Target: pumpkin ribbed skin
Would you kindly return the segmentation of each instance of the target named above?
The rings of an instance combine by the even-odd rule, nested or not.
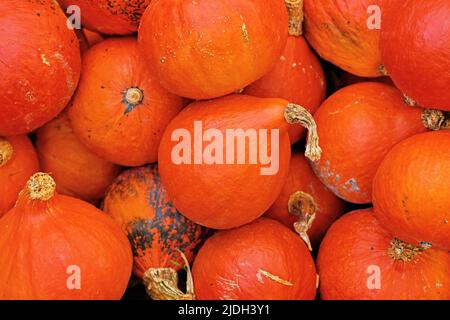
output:
[[[271,219],[261,218],[251,223],[233,230],[220,231],[207,240],[199,252],[193,266],[193,276],[197,298],[201,300],[209,299],[232,300],[311,300],[315,298],[316,292],[316,276],[314,262],[308,250],[297,235],[281,224]]]
[[[104,41],[93,47],[84,55],[83,64],[83,75],[72,105],[68,111],[72,126],[75,133],[82,143],[99,156],[116,164],[127,166],[137,166],[156,161],[159,142],[166,126],[170,121],[185,105],[184,99],[169,93],[159,85],[147,67],[137,49],[137,41],[133,38],[113,38]]]
[[[368,29],[368,22],[370,15],[367,13],[369,6],[374,5],[381,7],[382,0],[304,0],[305,22],[305,35],[308,41],[320,56],[326,60],[355,75],[366,77],[377,77],[383,75],[382,71],[381,53],[379,47],[380,29]]]
[[[315,114],[320,142],[323,152],[321,160],[313,164],[313,169],[324,184],[338,196],[351,203],[370,203],[372,199],[372,181],[378,167],[385,156],[394,145],[412,135],[427,131],[421,120],[422,109],[408,106],[404,103],[401,93],[395,88],[385,84],[372,82],[367,82],[348,86],[338,91],[326,100]]]
[[[327,300],[404,300],[430,299],[450,300],[450,253],[443,251],[431,249],[412,254],[407,245],[403,243],[403,247],[398,245],[394,246],[396,240],[384,230],[373,214],[373,209],[350,212],[341,218],[330,228],[321,245],[317,260],[317,266],[320,278],[320,285],[319,289],[321,298]],[[376,286],[376,279],[379,275],[380,285],[378,289]],[[401,255],[404,260],[399,259],[396,255]]]
[[[65,16],[56,2],[49,0],[34,1],[14,0],[0,2],[0,55],[1,59],[0,78],[0,99],[2,103],[0,109],[0,135],[16,135],[30,132],[41,126],[62,111],[70,100],[77,86],[80,74],[80,48],[75,33],[67,28]]]
[[[435,109],[450,110],[450,93],[449,89],[450,77],[450,2],[446,0],[424,1],[407,0],[403,1],[388,0],[383,11],[383,25],[381,36],[382,59],[389,74],[396,85],[402,92],[421,106]]]
[[[229,0],[225,2],[221,0],[199,1],[169,0],[153,0],[144,14],[139,30],[139,44],[146,57],[150,68],[155,72],[163,87],[178,95],[194,99],[208,99],[226,95],[241,89],[260,78],[270,70],[283,52],[288,34],[288,16],[283,0]]]
[[[426,133],[414,136],[404,141],[393,148],[383,161],[378,170],[374,181],[373,196],[375,212],[384,227],[397,237],[414,245],[418,245],[423,242],[428,243],[437,248],[450,250],[450,198],[448,194],[450,187],[450,155],[446,146],[450,145],[450,133],[446,131]]]
[[[205,229],[184,217],[174,208],[161,183],[157,165],[151,165],[125,171],[117,178],[108,191],[104,200],[103,210],[113,218],[127,235],[132,247],[134,259],[134,274],[141,278],[149,268],[172,268],[179,271],[184,264],[177,249],[182,250],[189,262],[193,261],[194,255],[205,235]]]
[[[42,170],[51,173],[57,184],[57,191],[62,194],[68,195],[88,201],[94,202],[102,197],[108,187],[119,173],[120,167],[100,158],[84,146],[78,139],[73,132],[67,114],[63,113],[40,129],[37,134],[37,140],[36,144]]]

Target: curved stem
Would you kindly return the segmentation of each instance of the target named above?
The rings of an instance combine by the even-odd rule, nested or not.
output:
[[[285,4],[287,8],[289,17],[289,35],[294,36],[301,36],[303,32],[302,25],[304,17],[303,8],[303,1],[305,0],[285,0]]]
[[[27,185],[28,193],[31,200],[35,200],[46,201],[53,197],[56,189],[56,184],[54,180],[50,175],[46,173],[39,172],[35,174],[28,180]]]
[[[0,167],[4,166],[11,158],[13,154],[13,148],[10,142],[5,139],[0,138]]]
[[[298,217],[298,221],[294,223],[294,227],[296,231],[307,245],[309,250],[312,251],[311,243],[309,237],[307,233],[311,227],[316,217],[316,213],[317,207],[313,198],[310,194],[301,191],[297,191],[290,196],[288,203],[288,209],[289,213],[297,217]]]

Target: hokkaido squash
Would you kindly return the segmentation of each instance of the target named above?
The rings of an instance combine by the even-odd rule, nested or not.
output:
[[[134,274],[142,279],[145,272],[151,268],[170,268],[178,272],[185,263],[177,250],[181,251],[191,263],[197,250],[206,234],[205,229],[184,217],[174,208],[161,183],[157,165],[149,165],[149,166],[131,169],[122,173],[110,187],[104,199],[103,210],[114,219],[126,234],[131,244],[134,258]]]
[[[100,158],[85,147],[77,138],[73,132],[68,117],[66,113],[62,113],[56,118],[37,131],[37,150],[42,170],[51,173],[56,182],[56,188],[59,193],[72,196],[86,201],[95,202],[102,198],[107,188],[119,173],[120,167]]]
[[[394,145],[410,136],[427,130],[422,122],[430,120],[422,109],[408,106],[404,103],[400,91],[388,85],[374,82],[365,82],[346,87],[336,92],[324,102],[315,115],[319,135],[323,152],[321,160],[313,164],[313,169],[324,184],[338,196],[352,203],[370,203],[372,199],[372,181],[378,167],[385,156]]]
[[[450,186],[450,155],[447,147],[450,143],[450,132],[445,130],[437,132],[432,132],[414,136],[400,143],[391,150],[380,165],[374,180],[373,197],[375,212],[382,225],[395,236],[414,245],[430,245],[439,249],[450,250],[450,198],[449,194]]]
[[[90,204],[71,197],[60,195],[55,191],[55,182],[47,173],[36,173],[28,181],[21,193],[15,206],[0,219],[0,249],[2,253],[0,261],[0,299],[45,299],[97,299],[116,300],[121,298],[127,286],[132,266],[132,255],[128,241],[114,221]]]
[[[290,143],[288,135],[288,124],[299,123],[309,129],[306,155],[316,161],[320,156],[315,124],[311,115],[303,108],[282,99],[260,98],[236,94],[213,100],[196,102],[187,107],[175,117],[166,129],[160,144],[158,163],[163,183],[176,208],[188,218],[201,225],[216,229],[224,229],[236,227],[252,221],[261,216],[273,203],[282,189],[289,165],[290,153]]]
[[[321,245],[317,259],[317,266],[320,278],[320,298],[327,300],[450,300],[450,253],[440,250],[415,247],[391,236],[380,224],[375,217],[372,209],[356,211],[346,214],[333,224],[326,235]]]
[[[317,277],[313,260],[308,250],[297,235],[281,224],[271,219],[261,218],[251,223],[236,229],[220,231],[207,240],[195,259],[193,267],[193,277],[196,295],[199,300],[211,299],[232,300],[311,300],[315,298]]]
[[[221,0],[199,1],[153,0],[143,15],[139,31],[139,43],[151,69],[166,89],[178,95],[194,99],[208,99],[223,96],[241,89],[265,75],[274,65],[281,55],[286,44],[288,33],[288,22],[287,11],[282,0],[229,0],[225,2]]]
[[[412,0],[402,1],[388,0],[383,11],[383,25],[381,36],[382,59],[387,71],[396,85],[408,98],[411,103],[434,109],[450,110],[450,93],[449,89],[450,77],[450,25],[450,4],[449,0],[419,1]]]
[[[126,166],[137,166],[156,161],[159,142],[163,132],[168,123],[185,106],[185,100],[170,93],[161,87],[147,68],[138,51],[136,39],[132,38],[110,38],[91,48],[84,56],[83,63],[83,74],[77,92],[74,97],[73,104],[68,111],[72,126],[75,133],[82,143],[99,156],[111,162]]]
[[[326,93],[326,84],[324,72],[320,63],[302,35],[301,27],[303,19],[303,0],[286,0],[286,4],[289,10],[290,22],[289,35],[286,46],[283,53],[271,71],[245,89],[244,93],[252,96],[271,98],[282,98],[305,107],[312,114],[316,111],[325,97]],[[296,142],[302,138],[305,132],[303,128],[293,125],[288,132],[292,143]]]
[[[30,176],[39,171],[39,162],[34,148],[27,136],[21,135],[22,136],[0,137],[0,216],[1,216],[13,207],[21,190],[28,180]]]
[[[67,28],[65,16],[56,2],[51,0],[30,1],[16,0],[0,1],[0,55],[1,59],[0,78],[0,135],[16,135],[31,132],[46,123],[64,109],[76,89],[80,74],[80,48],[75,33]]]
[[[104,40],[105,40],[105,37],[103,35],[93,31],[83,28],[82,31],[83,35],[84,35],[89,46],[90,47],[94,46],[95,44],[99,43]]]
[[[310,247],[317,248],[327,230],[336,219],[344,212],[345,204],[341,199],[337,197],[321,183],[312,170],[306,158],[298,152],[292,154],[288,173],[282,190],[279,196],[264,216],[278,221],[290,228],[298,232]]]
[[[353,74],[364,77],[376,77],[385,75],[379,46],[382,0],[305,0],[304,6],[305,14],[305,35],[308,41],[318,54],[324,59]]]
[[[115,35],[124,35],[131,34],[137,31],[138,29],[141,17],[151,0],[72,0],[58,0],[60,4],[66,8],[70,6],[75,5],[80,8],[81,16],[81,22],[83,26],[91,30],[106,34]]]

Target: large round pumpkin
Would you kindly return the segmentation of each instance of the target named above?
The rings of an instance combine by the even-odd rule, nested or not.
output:
[[[422,122],[422,109],[408,106],[404,103],[400,91],[386,84],[371,82],[365,82],[346,87],[338,91],[326,100],[315,114],[315,118],[318,128],[318,133],[323,151],[321,160],[313,164],[314,170],[323,183],[338,196],[350,202],[357,203],[370,203],[372,199],[372,184],[373,178],[380,163],[391,148],[397,143],[410,136],[427,130]]]
[[[67,28],[65,15],[55,1],[47,0],[33,1],[9,0],[0,2],[0,101],[0,135],[15,135],[30,132],[46,123],[64,109],[76,89],[80,74],[80,48],[75,33]]]
[[[403,1],[387,0],[383,12],[383,25],[381,36],[382,59],[387,71],[396,85],[410,100],[424,107],[437,109],[450,110],[450,92],[449,88],[450,78],[450,2],[446,0],[423,1],[409,0]]]
[[[270,70],[283,52],[288,34],[288,24],[287,11],[282,0],[228,0],[190,1],[168,0],[153,0],[143,16],[139,30],[139,43],[151,69],[155,72],[163,87],[176,94],[195,99],[209,99],[229,94],[241,89],[260,78]]]
[[[168,92],[160,86],[138,52],[136,39],[132,38],[113,38],[104,41],[93,47],[84,55],[83,64],[83,75],[72,105],[68,110],[73,129],[78,138],[90,149],[99,156],[114,163],[126,166],[137,166],[156,161],[159,142],[165,128],[169,122],[182,108],[185,104],[184,100]]]
[[[22,191],[15,206],[0,219],[0,250],[2,254],[0,260],[0,299],[65,299],[120,299],[125,291],[131,273],[132,263],[132,255],[128,241],[118,226],[102,212],[86,202],[70,197],[57,194],[55,190],[55,182],[47,173],[37,173],[31,177]]]
[[[19,193],[28,180],[30,176],[39,171],[39,164],[37,156],[33,146],[27,136],[21,135],[22,136],[0,137],[0,216],[12,208],[17,199]]]
[[[73,196],[88,201],[94,202],[103,197],[107,187],[108,187],[119,173],[120,167],[113,164],[95,155],[80,142],[73,132],[68,117],[66,113],[63,113],[40,129],[37,134],[37,148],[42,170],[51,173],[57,184],[57,191],[62,194]]]
[[[393,237],[384,230],[373,214],[373,209],[350,212],[341,218],[330,228],[321,245],[317,260],[317,266],[320,278],[320,298],[328,300],[416,300],[420,299],[429,300],[433,299],[444,300],[450,299],[450,253],[441,250],[431,249],[426,250],[406,243]]]
[[[376,214],[384,227],[397,237],[414,245],[429,245],[446,250],[450,250],[450,156],[448,149],[450,142],[450,132],[445,131],[432,132],[414,136],[395,146],[382,162],[374,179],[373,199]]]
[[[235,229],[218,232],[206,241],[195,259],[193,267],[193,276],[196,295],[198,299],[218,300],[311,300],[315,298],[317,279],[313,260],[307,248],[298,236],[280,223],[270,219],[261,218],[251,223]]]

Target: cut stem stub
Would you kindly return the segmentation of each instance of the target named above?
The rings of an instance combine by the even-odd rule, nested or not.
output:
[[[303,4],[304,0],[285,0],[285,4],[287,8],[289,17],[289,34],[292,36],[301,36],[303,32],[302,25],[304,17],[303,8]]]
[[[0,167],[4,166],[11,158],[13,154],[13,148],[10,142],[5,139],[1,138],[0,139]]]
[[[46,201],[53,197],[56,189],[56,184],[54,180],[50,175],[46,173],[38,172],[29,179],[27,183],[27,187],[30,199],[35,200]]]
[[[288,209],[289,213],[299,218],[294,224],[294,227],[296,231],[307,245],[309,250],[312,251],[310,239],[307,233],[311,227],[316,217],[316,213],[317,207],[313,198],[310,194],[301,191],[297,191],[290,196],[288,203]]]

